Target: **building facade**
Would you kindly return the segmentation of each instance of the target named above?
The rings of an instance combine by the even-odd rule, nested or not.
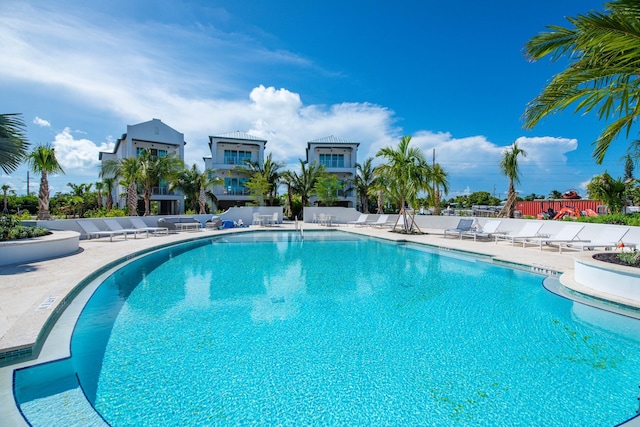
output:
[[[332,135],[327,137],[308,142],[306,152],[306,160],[309,164],[316,162],[325,166],[328,173],[334,174],[343,185],[343,189],[338,191],[338,197],[337,206],[350,207],[355,209],[357,201],[355,185],[357,154],[359,143],[341,138]],[[313,197],[310,199],[312,206],[319,201],[317,197]]]
[[[108,160],[116,160],[138,156],[141,150],[146,149],[154,156],[164,156],[172,154],[184,161],[184,134],[177,131],[156,118],[152,120],[134,125],[127,125],[127,132],[117,140],[113,152],[99,152],[99,159],[102,163]],[[182,192],[169,189],[169,182],[160,181],[152,190],[151,202],[158,205],[158,215],[172,215],[184,213],[184,196]],[[121,208],[126,206],[126,190],[123,186],[117,185],[113,193],[114,202]]]
[[[243,206],[254,202],[246,186],[249,177],[244,171],[249,169],[247,162],[257,164],[261,169],[263,165],[264,151],[267,140],[242,132],[232,132],[208,137],[211,156],[203,158],[206,170],[214,169],[214,175],[220,178],[225,184],[214,187],[213,192],[217,199],[217,208],[224,210],[236,206]]]

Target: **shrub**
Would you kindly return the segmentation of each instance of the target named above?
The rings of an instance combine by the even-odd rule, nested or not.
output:
[[[0,218],[0,241],[18,240],[21,239],[44,236],[50,233],[48,229],[41,227],[28,227],[21,225],[18,217],[11,215],[7,215]]]

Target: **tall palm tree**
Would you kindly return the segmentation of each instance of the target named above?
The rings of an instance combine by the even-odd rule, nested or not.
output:
[[[294,182],[293,189],[295,193],[299,195],[301,199],[302,206],[309,206],[311,196],[313,195],[313,191],[318,179],[324,174],[326,169],[325,165],[315,162],[308,164],[300,160],[301,169],[300,174],[293,172]]]
[[[640,67],[640,3],[636,0],[615,0],[605,4],[608,13],[593,12],[568,18],[573,27],[549,26],[550,31],[541,33],[530,39],[524,47],[531,60],[538,60],[549,55],[554,60],[567,60],[570,64],[565,70],[555,75],[543,90],[527,107],[524,114],[524,127],[531,129],[544,118],[575,104],[575,112],[588,113],[595,110],[599,119],[607,121],[613,119],[603,130],[594,142],[595,147],[593,155],[597,163],[601,164],[609,147],[622,131],[628,136],[640,113],[640,81],[636,78]]]
[[[95,185],[96,190],[97,194],[97,209],[102,209],[102,190],[103,190],[105,186],[104,182],[96,182]]]
[[[415,212],[409,217],[406,206],[415,206],[420,192],[424,191],[430,194],[432,190],[429,184],[429,177],[431,173],[431,168],[428,164],[422,152],[417,147],[409,147],[412,136],[403,136],[397,148],[385,147],[378,151],[377,156],[385,159],[386,163],[379,166],[379,173],[383,175],[387,181],[386,194],[400,206],[400,212],[399,217],[403,218],[404,232],[412,232],[415,226],[414,218]]]
[[[198,169],[196,164],[192,164],[191,168],[184,168],[182,171],[178,172],[172,181],[171,186],[172,189],[176,189],[182,192],[185,196],[185,205],[194,212],[198,211],[199,195],[200,187],[197,181],[201,172]]]
[[[150,215],[150,203],[153,187],[159,185],[161,181],[166,180],[171,181],[176,175],[180,171],[184,169],[184,165],[181,159],[174,154],[169,154],[162,156],[152,155],[148,149],[142,149],[137,158],[140,164],[140,171],[141,175],[140,182],[142,187],[145,211],[144,216]]]
[[[287,204],[285,207],[285,216],[291,218],[293,214],[292,208],[293,200],[294,172],[287,170],[281,173],[280,178],[282,182],[286,185],[287,189]]]
[[[355,185],[359,200],[360,206],[364,214],[369,214],[369,195],[375,179],[373,163],[374,159],[373,157],[369,157],[361,164],[356,162],[356,170]]]
[[[50,219],[49,206],[50,196],[48,180],[48,174],[65,173],[55,156],[55,149],[49,145],[45,144],[36,146],[27,156],[27,163],[32,171],[41,175],[39,194],[39,208],[38,215],[39,219],[44,220]]]
[[[138,191],[137,188],[138,182],[142,180],[141,164],[136,157],[131,157],[118,159],[111,159],[103,162],[102,169],[100,174],[104,181],[110,178],[127,188],[126,199],[126,204],[128,208],[128,216],[137,216]],[[109,206],[109,199],[107,203]]]
[[[115,188],[115,183],[116,181],[114,177],[103,177],[102,182],[104,185],[104,189],[106,193],[106,207],[107,211],[111,211],[113,207],[113,191]]]
[[[501,173],[509,179],[509,187],[508,191],[507,202],[500,214],[507,214],[505,215],[513,219],[516,201],[516,197],[515,184],[519,184],[520,180],[518,160],[518,156],[526,157],[527,153],[523,149],[519,148],[517,142],[514,142],[513,145],[505,149],[501,160],[499,166]]]
[[[442,168],[440,164],[437,163],[432,166],[431,171],[430,180],[434,187],[433,201],[434,209],[433,215],[440,215],[440,206],[441,198],[442,194],[447,195],[449,190],[449,184],[446,171]]]
[[[7,174],[14,172],[28,153],[29,143],[25,135],[25,126],[20,114],[0,114],[0,168]]]
[[[244,164],[250,168],[248,170],[240,165],[237,169],[240,173],[248,175],[256,182],[263,182],[267,184],[267,194],[269,202],[269,206],[273,206],[274,202],[277,197],[277,192],[281,173],[279,171],[283,164],[273,160],[272,153],[269,153],[263,162],[262,166],[257,162],[247,162]],[[260,177],[255,176],[260,174]]]
[[[8,191],[11,187],[11,186],[7,184],[3,184],[1,188],[3,192],[3,198],[4,202],[3,207],[3,214],[8,214],[7,195]]]

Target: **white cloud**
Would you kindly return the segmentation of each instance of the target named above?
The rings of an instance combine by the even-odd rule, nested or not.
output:
[[[99,163],[98,156],[100,151],[112,151],[115,145],[113,142],[102,142],[99,146],[87,139],[75,139],[70,129],[66,128],[61,132],[56,134],[54,142],[52,144],[56,151],[56,157],[67,173],[73,170],[75,174],[80,169],[91,169],[96,167]]]
[[[51,127],[51,125],[49,121],[39,118],[41,117],[36,116],[33,121],[33,123],[41,127]]]

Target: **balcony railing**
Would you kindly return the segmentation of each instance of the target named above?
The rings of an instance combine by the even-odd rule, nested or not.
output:
[[[171,190],[170,191],[168,187],[152,187],[152,195],[175,195],[176,193],[175,191]]]
[[[249,190],[244,187],[239,186],[237,187],[225,187],[223,191],[223,195],[232,196],[246,196],[250,194]]]

